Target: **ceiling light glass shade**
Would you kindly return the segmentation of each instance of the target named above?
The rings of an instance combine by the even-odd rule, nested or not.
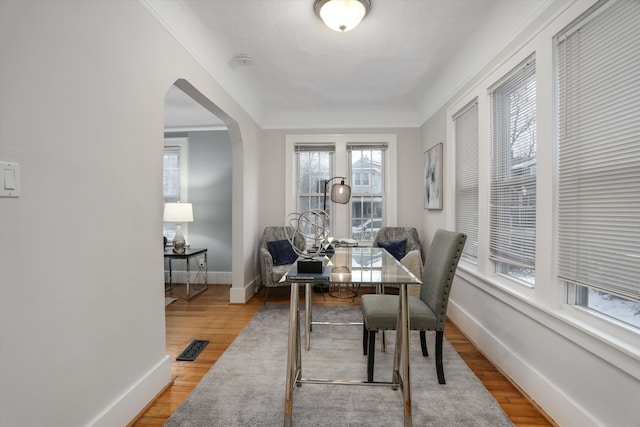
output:
[[[351,30],[357,26],[368,12],[370,8],[370,0],[317,0],[315,4],[315,11],[329,28],[335,31],[342,32]]]
[[[175,222],[179,223],[184,222],[193,222],[193,211],[191,203],[165,203],[163,218],[163,221],[168,222]]]

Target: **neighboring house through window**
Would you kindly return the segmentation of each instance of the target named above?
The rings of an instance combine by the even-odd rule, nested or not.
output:
[[[345,177],[345,183],[352,187],[351,201],[345,205],[336,204],[330,201],[330,186],[341,181],[335,179],[328,184],[326,199],[326,210],[330,217],[331,236],[338,238],[350,237],[363,242],[369,242],[373,240],[377,231],[384,225],[396,225],[396,180],[395,176],[396,140],[395,135],[287,135],[287,163],[291,169],[292,182],[287,182],[286,199],[287,213],[296,212],[300,213],[312,209],[323,209],[325,198],[325,181],[334,177]],[[394,171],[391,176],[389,170]]]
[[[348,144],[347,149],[349,153],[352,182],[351,238],[361,241],[373,241],[377,233],[384,224],[384,203],[385,199],[384,186],[384,152],[386,148],[385,144],[370,145],[354,144]]]

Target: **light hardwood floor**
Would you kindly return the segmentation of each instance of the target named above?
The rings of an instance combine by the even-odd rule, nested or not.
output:
[[[139,427],[161,426],[174,412],[263,304],[264,296],[264,288],[246,304],[229,304],[229,286],[215,285],[190,301],[179,300],[166,307],[167,354],[171,357],[173,382],[128,425]],[[512,421],[517,427],[538,426],[554,426],[537,407],[533,404],[492,365],[455,326],[449,322],[445,329],[445,335],[467,364],[499,403]],[[194,362],[174,360],[194,338],[211,341]],[[359,297],[354,300],[327,297],[325,302],[321,295],[313,293],[313,305],[359,305]],[[288,304],[289,298],[288,288],[279,288],[270,290],[268,302],[273,303]]]

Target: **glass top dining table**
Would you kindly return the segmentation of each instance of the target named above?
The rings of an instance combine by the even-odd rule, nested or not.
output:
[[[293,395],[294,387],[306,383],[321,384],[366,385],[390,386],[394,388],[402,387],[404,406],[404,426],[411,426],[411,400],[409,368],[409,324],[407,286],[412,284],[421,285],[421,281],[385,249],[370,247],[356,247],[352,248],[336,248],[334,252],[314,257],[313,260],[322,260],[323,268],[321,273],[299,273],[296,262],[280,281],[287,282],[291,284],[288,351],[284,426],[290,426],[293,404]],[[301,353],[299,295],[299,285],[305,284],[305,308],[306,350],[310,350],[310,335],[312,323],[332,324],[328,322],[311,322],[311,303],[312,285],[317,284],[340,284],[371,285],[379,288],[383,285],[393,285],[399,287],[399,311],[392,380],[391,382],[376,382],[301,378]]]

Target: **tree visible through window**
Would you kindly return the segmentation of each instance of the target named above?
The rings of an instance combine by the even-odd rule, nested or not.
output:
[[[317,209],[326,210],[331,219],[331,203],[327,202],[325,207],[324,199],[325,181],[332,177],[333,169],[333,154],[336,149],[332,146],[300,145],[296,147],[297,171],[298,176],[297,195],[297,212],[302,213],[310,210]],[[301,223],[299,225],[303,233],[307,235],[315,234],[311,228],[311,224]],[[327,225],[331,226],[330,218]]]
[[[492,111],[493,125],[490,200],[490,257],[495,263],[497,272],[532,285],[535,283],[536,189],[536,96],[535,59],[531,57],[518,67],[497,87],[492,90]]]

